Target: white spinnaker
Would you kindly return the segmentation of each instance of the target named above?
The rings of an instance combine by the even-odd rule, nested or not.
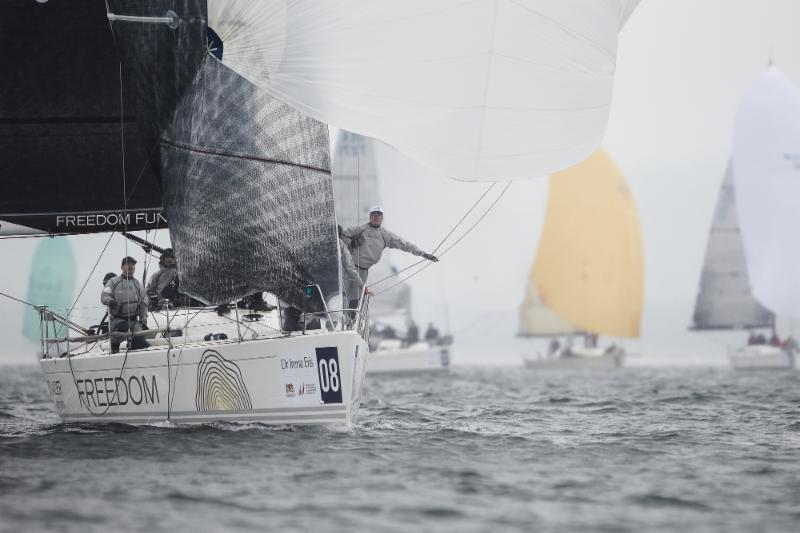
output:
[[[751,287],[755,298],[776,315],[798,319],[800,315],[800,241],[797,234],[800,227],[800,91],[773,66],[756,79],[742,99],[736,116],[733,147],[734,176],[736,191],[736,206],[741,228]]]
[[[277,0],[253,2],[242,0],[215,0],[209,3],[209,25],[224,42],[223,62],[276,97],[320,121],[384,141],[430,167],[452,177],[473,180],[509,179],[542,176],[584,160],[603,138],[612,96],[618,33],[640,0],[334,0]]]

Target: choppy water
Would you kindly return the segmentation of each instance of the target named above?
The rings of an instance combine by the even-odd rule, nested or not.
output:
[[[800,373],[744,373],[706,369],[631,369],[600,373],[558,372],[539,373],[522,369],[455,369],[449,374],[369,379],[358,427],[348,434],[314,429],[224,425],[184,428],[112,426],[67,428],[58,421],[37,368],[0,368],[0,528],[11,531],[50,529],[81,530],[135,530],[428,531],[590,531],[800,531]]]

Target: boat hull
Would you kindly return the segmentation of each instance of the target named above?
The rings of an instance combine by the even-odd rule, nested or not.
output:
[[[181,424],[199,424],[219,421],[284,425],[325,425],[349,427],[356,416],[363,386],[368,348],[362,338],[353,331],[321,332],[239,342],[234,341],[200,342],[173,347],[156,347],[125,353],[74,356],[70,358],[42,359],[41,363],[56,410],[64,422],[148,424],[169,422]]]
[[[385,350],[381,349],[371,352],[368,367],[368,373],[372,375],[379,374],[404,373],[430,371],[441,371],[449,369],[451,353],[450,346],[431,346],[427,343],[422,343],[408,348],[389,349]]]
[[[572,348],[572,355],[565,355],[562,350],[553,355],[547,356],[540,354],[534,356],[528,355],[524,356],[524,365],[529,368],[548,369],[588,369],[597,370],[618,368],[624,366],[625,354],[625,350],[616,350],[610,353],[606,353],[597,349],[591,349],[588,350]]]
[[[794,354],[786,351],[779,347],[767,345],[752,345],[739,348],[729,353],[729,360],[732,368],[737,369],[791,369],[795,367]]]

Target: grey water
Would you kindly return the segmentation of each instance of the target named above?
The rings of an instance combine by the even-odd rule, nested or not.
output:
[[[196,427],[73,426],[60,424],[36,366],[0,368],[0,529],[10,531],[47,530],[306,531],[800,531],[800,375],[796,372],[741,373],[722,369],[627,369],[605,372],[549,371],[497,368],[457,368],[445,373],[398,377],[369,377],[358,424],[349,432],[310,428],[215,424]]]

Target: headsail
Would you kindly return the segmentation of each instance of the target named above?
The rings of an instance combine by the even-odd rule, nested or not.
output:
[[[800,227],[800,116],[800,90],[775,67],[771,67],[755,80],[742,100],[736,115],[733,145],[733,160],[736,191],[736,207],[741,227],[750,285],[756,299],[776,315],[787,318],[800,319],[800,242],[796,233]]]
[[[27,0],[10,0],[0,3],[0,33],[2,40],[0,59],[0,180],[0,235],[70,234],[166,227],[162,209],[160,187],[147,161],[148,156],[140,140],[133,92],[125,88],[120,94],[120,67],[103,2],[52,2],[41,4]],[[123,129],[124,133],[124,175],[123,170]]]
[[[750,291],[742,239],[735,207],[736,196],[734,184],[732,163],[729,163],[720,189],[710,233],[700,281],[700,288],[695,307],[693,321],[693,329],[745,329],[755,327],[764,327],[771,324],[772,314],[757,302]]]
[[[509,179],[542,176],[584,160],[600,143],[606,126],[612,94],[618,34],[639,0],[608,0],[589,2],[582,0],[439,0],[369,1],[365,0],[253,2],[246,0],[217,0],[209,3],[209,24],[224,46],[224,63],[284,102],[321,121],[384,141],[428,166],[453,177],[472,180]]]
[[[322,305],[319,297],[308,299],[303,287],[318,284],[326,300],[339,293],[339,262],[330,172],[327,127],[274,99],[221,63],[209,48],[223,56],[206,24],[205,2],[109,0],[110,11],[116,16],[161,17],[171,8],[179,19],[174,29],[167,24],[143,22],[115,22],[113,28],[129,80],[137,86],[146,145],[153,145],[164,190],[164,205],[170,221],[170,236],[178,258],[182,292],[209,303],[225,303],[257,291],[269,291],[302,309],[318,309]]]
[[[537,288],[544,304],[561,319],[581,330],[621,337],[639,337],[643,292],[643,255],[641,234],[637,212],[625,180],[618,168],[604,150],[599,149],[584,162],[551,176],[545,222],[529,283]]]
[[[558,316],[544,304],[536,287],[536,281],[531,270],[527,286],[525,298],[519,308],[519,336],[527,337],[548,336],[569,335],[579,333],[579,329]]]

